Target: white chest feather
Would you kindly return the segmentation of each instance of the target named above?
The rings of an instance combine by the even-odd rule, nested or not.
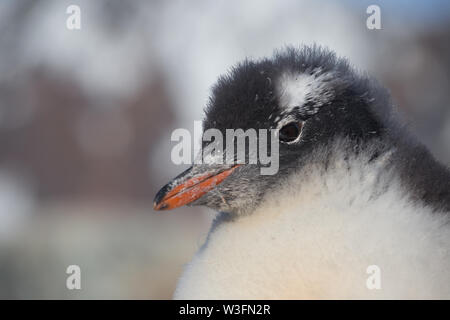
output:
[[[180,299],[345,299],[450,298],[450,230],[445,224],[445,215],[432,212],[429,208],[419,207],[409,200],[407,194],[400,186],[394,174],[380,171],[384,169],[382,163],[369,164],[365,161],[355,161],[350,169],[345,162],[336,161],[334,167],[325,172],[311,166],[286,182],[286,188],[268,198],[260,208],[248,216],[241,217],[235,221],[222,223],[211,235],[207,244],[187,267],[179,283],[174,297]],[[367,287],[367,282],[372,275],[367,273],[367,268],[375,264],[379,269],[379,289]]]

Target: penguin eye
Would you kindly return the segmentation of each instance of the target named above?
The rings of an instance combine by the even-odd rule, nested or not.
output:
[[[298,137],[301,133],[301,129],[303,125],[300,121],[300,123],[296,122],[291,122],[282,127],[279,131],[279,139],[283,142],[291,142],[297,139]]]

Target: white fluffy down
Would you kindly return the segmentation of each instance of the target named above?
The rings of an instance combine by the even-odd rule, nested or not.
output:
[[[294,106],[302,107],[309,98],[315,101],[317,105],[324,104],[331,99],[334,94],[330,85],[329,82],[333,78],[333,74],[329,73],[319,74],[321,71],[320,67],[311,74],[303,73],[298,74],[287,72],[283,74],[278,81],[277,89],[280,99],[280,103],[283,107],[285,112],[289,112]],[[310,110],[305,110],[306,114],[313,114],[317,112],[317,107]]]
[[[365,157],[344,160],[343,154],[337,152],[335,159],[325,172],[321,164],[310,164],[286,181],[285,186],[279,193],[270,195],[260,207],[250,215],[240,217],[235,221],[222,223],[210,236],[207,244],[186,268],[175,293],[175,299],[383,299],[450,298],[450,231],[444,214],[434,212],[429,208],[417,205],[410,201],[407,192],[401,186],[395,173],[385,168],[389,156],[370,163]],[[381,289],[367,289],[366,282],[368,276],[366,270],[369,265],[378,265],[381,271]]]

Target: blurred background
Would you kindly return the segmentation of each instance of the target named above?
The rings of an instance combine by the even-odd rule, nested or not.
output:
[[[315,43],[328,46],[339,54],[348,57],[356,67],[370,72],[388,87],[411,129],[431,150],[441,162],[450,165],[450,2],[443,0],[419,1],[311,1],[207,0],[195,1],[49,0],[37,1],[1,0],[0,5],[0,298],[88,299],[119,298],[170,299],[182,268],[190,259],[205,238],[214,213],[203,208],[181,208],[171,212],[155,213],[152,208],[153,197],[159,188],[185,168],[170,163],[171,133],[176,128],[193,129],[193,120],[201,120],[211,84],[231,66],[246,57],[258,58],[272,54],[273,49],[289,44],[295,45]],[[66,267],[74,264],[81,267],[81,290],[67,290],[66,285]],[[81,10],[81,30],[66,29],[67,6],[77,4]],[[367,30],[367,6],[375,4],[381,8],[381,30]]]

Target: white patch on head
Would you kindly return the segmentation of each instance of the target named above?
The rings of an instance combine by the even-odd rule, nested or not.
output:
[[[283,74],[278,81],[277,91],[280,101],[280,106],[287,112],[291,111],[293,107],[300,107],[301,110],[307,101],[312,101],[315,107],[303,110],[305,114],[312,114],[316,113],[319,106],[325,104],[333,98],[334,92],[330,85],[330,81],[333,77],[333,73],[321,73],[321,69],[317,67],[312,74],[308,73],[297,73],[287,72]]]

